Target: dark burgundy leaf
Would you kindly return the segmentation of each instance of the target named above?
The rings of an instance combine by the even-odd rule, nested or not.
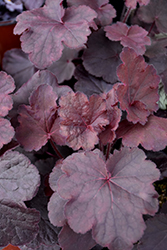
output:
[[[49,222],[47,210],[47,202],[48,202],[47,198],[44,194],[44,190],[43,183],[40,187],[39,191],[37,194],[31,201],[27,202],[26,203],[26,204],[28,207],[37,209],[40,213],[41,216],[39,224],[39,229],[38,233],[34,239],[23,247],[20,248],[23,249],[27,249],[25,250],[34,249],[40,250],[49,249],[55,249],[55,250],[59,249],[57,243],[58,245],[58,234],[60,230],[56,227],[55,227]]]
[[[58,113],[61,119],[60,132],[61,135],[66,137],[66,144],[71,147],[75,150],[77,150],[82,147],[84,150],[88,150],[94,148],[94,145],[98,143],[98,135],[104,128],[102,127],[109,123],[107,114],[106,113],[106,105],[105,101],[100,96],[92,95],[89,100],[86,95],[80,92],[75,93],[71,92],[64,96],[61,97],[59,103],[60,107]]]
[[[84,234],[92,228],[92,235],[98,244],[109,247],[110,250],[121,249],[131,250],[134,242],[139,240],[142,235],[145,228],[145,224],[142,218],[142,214],[149,214],[154,215],[158,207],[157,194],[151,183],[158,179],[160,174],[154,163],[145,159],[146,157],[143,151],[137,148],[131,149],[124,147],[121,152],[117,151],[105,162],[97,152],[83,152],[75,153],[68,157],[64,160],[61,168],[64,173],[58,180],[58,192],[62,198],[68,201],[65,207],[65,215],[69,225],[74,232]]]
[[[15,151],[9,151],[4,154],[4,155],[0,157],[0,200],[5,200],[12,201],[18,203],[32,199],[36,193],[38,188],[40,184],[40,177],[37,168],[33,165],[31,163],[27,157]]]
[[[152,249],[157,250],[162,250],[166,249],[167,241],[167,236],[166,238],[167,232],[167,215],[165,214],[156,214],[154,218],[148,219],[146,222],[147,227],[142,238],[141,239],[139,243],[138,249],[141,250],[148,250]]]
[[[111,83],[115,83],[118,79],[116,73],[116,69],[117,67],[121,62],[119,55],[122,49],[122,47],[119,42],[113,42],[106,38],[104,32],[101,28],[99,31],[93,33],[90,37],[87,44],[88,44],[88,48],[84,51],[83,58],[83,64],[87,71],[91,74],[97,77],[103,77],[104,80]]]
[[[19,143],[23,146],[25,150],[30,151],[35,150],[39,150],[42,146],[46,144],[48,140],[52,138],[56,143],[62,145],[64,141],[63,137],[59,133],[59,123],[56,115],[57,107],[56,101],[57,97],[56,93],[53,90],[51,86],[44,84],[46,85],[40,85],[32,94],[30,98],[30,106],[23,105],[19,107],[19,115],[18,120],[20,124],[16,131],[16,137]]]
[[[94,94],[100,94],[107,93],[110,89],[111,91],[112,86],[113,85],[109,84],[102,79],[97,78],[91,75],[80,65],[78,65],[75,71],[74,75],[75,77],[78,81],[76,82],[74,87],[76,91],[80,91],[87,95],[89,97]]]
[[[163,178],[167,177],[167,156],[163,151],[155,152],[151,151],[147,151],[146,154],[147,154],[147,158],[155,163],[161,172],[161,178],[159,179],[165,179]]]
[[[0,149],[4,146],[2,145],[9,143],[13,137],[15,133],[14,128],[13,128],[8,120],[3,118],[0,118]]]
[[[4,70],[14,78],[17,90],[26,82],[32,77],[36,70],[33,64],[32,64],[28,58],[28,55],[24,53],[21,49],[10,49],[12,50],[8,50],[4,55],[2,63],[3,65],[3,70]]]
[[[14,106],[11,112],[10,111],[10,116],[14,117],[13,116],[18,113],[17,112],[18,106],[21,104],[29,104],[29,98],[33,91],[37,89],[40,85],[48,83],[47,84],[51,86],[52,86],[53,90],[58,96],[59,97],[64,94],[68,93],[69,92],[73,90],[70,87],[66,86],[60,86],[58,85],[56,77],[50,72],[46,70],[42,70],[35,73],[31,79],[26,83],[22,85],[22,86],[13,96]]]
[[[110,26],[106,26],[104,29],[105,32],[106,30],[106,35],[110,40],[115,41],[121,41],[121,44],[125,47],[129,47],[135,50],[135,51],[138,55],[142,54],[140,55],[144,54],[145,50],[146,50],[145,45],[150,45],[151,43],[151,41],[149,37],[147,37],[148,32],[141,27],[140,27],[137,25],[133,25],[129,27],[124,23],[120,22],[118,22]]]
[[[151,46],[147,46],[147,51],[146,49],[145,55],[150,58],[157,57],[155,56],[160,56],[166,54],[167,48],[166,50],[167,44],[167,36],[161,34],[159,35],[155,35],[155,36],[151,38]]]
[[[39,212],[34,209],[24,208],[12,203],[7,203],[1,202],[0,205],[0,216],[1,220],[0,227],[0,246],[5,246],[9,244],[7,243],[10,243],[17,246],[25,244],[29,242],[34,239],[34,238],[38,232],[38,223],[40,219],[40,215]]]
[[[162,206],[161,211],[160,209],[161,213],[167,214],[167,201],[163,203]]]
[[[125,2],[126,6],[131,8],[134,9],[136,8],[137,2],[141,5],[146,5],[151,1],[149,0],[126,0]]]
[[[51,65],[55,61],[57,61],[61,57],[63,49],[63,43],[68,47],[73,49],[82,47],[87,40],[87,36],[91,33],[89,29],[89,23],[97,16],[96,12],[87,6],[72,7],[65,10],[62,5],[62,0],[46,0],[46,4],[44,7],[25,12],[24,12],[17,17],[17,25],[15,26],[14,33],[17,34],[22,34],[21,39],[22,44],[22,48],[24,52],[29,53],[30,60],[39,68],[43,69]]]
[[[158,109],[157,101],[159,100],[158,90],[158,86],[160,81],[160,77],[156,74],[156,70],[152,65],[148,65],[144,60],[142,56],[136,54],[135,51],[129,48],[124,48],[120,56],[123,64],[119,65],[117,70],[117,74],[122,84],[118,86],[117,90],[118,100],[119,100],[121,109],[127,111],[127,117],[128,121],[135,123],[140,122],[143,126],[147,122],[147,118],[153,111],[157,111]]]
[[[145,149],[150,150],[157,151],[161,150],[165,148],[167,144],[167,119],[151,115],[148,119],[148,121],[143,127],[140,123],[135,124],[131,123],[126,120],[125,120],[121,122],[117,131],[117,137],[122,139],[123,144],[126,146],[133,147],[137,147],[140,143]]]
[[[159,31],[163,33],[167,33],[167,14],[166,16],[167,8],[167,1],[165,0],[151,0],[149,4],[147,6],[143,6],[138,10],[137,14],[140,20],[146,23],[150,23],[151,24],[155,22],[156,25]]]
[[[77,234],[67,225],[65,225],[62,229],[59,235],[59,243],[63,250],[72,250],[76,249],[81,250],[89,250],[96,245],[96,243],[92,238],[91,231],[86,232],[88,233],[82,234]]]
[[[67,47],[65,47],[63,51],[63,53],[60,59],[52,64],[48,69],[50,71],[55,75],[59,83],[63,82],[65,80],[70,80],[73,75],[75,68],[75,66],[72,61],[78,55],[78,51],[73,49],[73,50]]]
[[[35,9],[41,7],[39,6],[43,6],[41,5],[46,1],[44,0],[22,0],[23,3],[26,9],[29,10]]]
[[[152,64],[157,70],[158,74],[159,74],[164,85],[165,91],[167,94],[167,57],[164,53],[164,55],[160,55],[156,57],[152,58],[150,58],[149,63],[150,64]]]
[[[99,25],[103,26],[108,25],[112,23],[112,20],[115,16],[116,18],[116,12],[112,5],[107,3],[110,1],[106,0],[87,0],[69,0],[67,1],[69,6],[75,6],[84,5],[88,6],[93,9],[97,12],[97,18],[95,20],[97,25]]]
[[[6,73],[2,71],[0,73],[0,116],[5,116],[7,115],[9,110],[12,108],[13,104],[13,102],[11,96],[7,95],[10,93],[15,89],[14,81],[12,77]]]

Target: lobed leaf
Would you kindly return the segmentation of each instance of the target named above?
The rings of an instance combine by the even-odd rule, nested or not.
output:
[[[67,200],[64,212],[69,225],[74,232],[84,234],[92,228],[92,235],[96,242],[101,245],[108,247],[110,250],[121,249],[131,250],[134,242],[138,241],[141,237],[145,228],[145,224],[142,218],[142,214],[149,214],[154,215],[158,207],[157,194],[151,183],[158,179],[160,174],[154,163],[145,159],[146,157],[143,151],[137,148],[131,149],[124,147],[120,152],[116,152],[105,162],[97,152],[83,152],[75,153],[68,157],[63,161],[61,169],[65,173],[58,179],[58,193],[62,198]]]
[[[49,66],[48,70],[52,72],[56,77],[58,81],[58,83],[60,83],[66,80],[70,80],[73,75],[75,68],[75,66],[73,62],[72,61],[74,58],[78,56],[78,51],[76,50],[65,47],[64,48],[61,58],[57,61],[55,62],[50,66]]]
[[[146,23],[155,23],[155,24],[160,32],[165,33],[167,33],[167,17],[166,13],[167,9],[167,4],[166,0],[151,0],[147,6],[143,6],[139,8],[139,10],[137,14],[140,20]]]
[[[166,248],[167,240],[166,236],[167,234],[167,215],[165,214],[160,214],[162,213],[155,215],[155,217],[147,220],[146,222],[147,226],[147,227],[143,236],[140,241],[138,248],[140,250],[148,250],[152,249],[157,250],[163,250]]]
[[[21,39],[22,44],[22,48],[25,53],[29,53],[29,57],[36,67],[43,69],[51,65],[55,61],[57,61],[61,57],[63,49],[64,48],[63,43],[68,47],[73,49],[82,47],[87,41],[87,36],[91,33],[89,29],[89,23],[97,16],[96,12],[87,6],[72,7],[65,10],[62,5],[62,0],[46,0],[44,7],[24,12],[17,17],[17,23],[14,30],[14,34],[22,34]]]
[[[151,41],[149,37],[147,37],[148,32],[144,29],[143,28],[138,26],[139,25],[133,25],[129,27],[124,23],[120,22],[116,22],[118,23],[113,24],[110,26],[106,26],[104,29],[105,32],[106,30],[106,35],[110,40],[115,41],[121,41],[121,44],[125,47],[133,48],[138,55],[143,55],[145,51],[146,50],[145,45],[150,45],[151,43]]]
[[[116,69],[117,67],[121,62],[119,55],[122,50],[122,47],[119,42],[113,42],[106,38],[102,29],[99,30],[91,35],[88,41],[88,48],[84,51],[83,56],[83,64],[86,70],[91,74],[97,77],[101,77],[106,81],[112,83],[114,83],[119,80],[116,74]]]
[[[28,55],[24,53],[21,49],[19,49],[15,48],[17,49],[12,49],[5,52],[2,63],[3,65],[3,70],[4,70],[14,78],[16,86],[16,90],[17,90],[26,82],[31,78],[36,71],[35,67],[34,66],[30,61],[28,58]]]
[[[18,206],[17,204],[11,203],[0,202],[0,216],[1,220],[0,229],[0,233],[1,237],[0,246],[5,246],[9,244],[7,243],[10,243],[17,246],[25,244],[31,241],[36,235],[38,231],[38,224],[40,217],[40,216],[39,212],[34,209],[31,209]]]
[[[126,6],[134,9],[136,8],[137,2],[141,5],[146,5],[151,1],[149,0],[126,0],[125,2]]]
[[[4,154],[4,155],[0,157],[0,200],[3,201],[7,200],[8,201],[12,201],[16,203],[21,203],[22,201],[26,201],[32,199],[36,193],[38,188],[40,184],[40,178],[39,173],[37,169],[34,165],[32,165],[29,159],[25,156],[15,151],[9,151]]]
[[[66,137],[66,144],[71,147],[75,150],[77,150],[82,147],[85,150],[93,149],[94,145],[98,143],[98,133],[102,131],[104,126],[109,123],[107,114],[106,113],[106,105],[105,101],[99,96],[92,95],[88,101],[87,96],[80,92],[75,93],[71,92],[64,96],[61,97],[59,103],[60,107],[58,111],[61,120],[60,131],[59,131],[61,135]]]
[[[140,143],[145,149],[150,150],[157,151],[161,150],[165,148],[167,144],[167,119],[151,115],[152,116],[148,117],[148,121],[144,126],[138,123],[136,124],[131,123],[126,120],[122,121],[120,124],[118,129],[116,133],[118,138],[122,138],[122,141],[125,146],[133,147],[137,147]]]
[[[94,10],[95,10],[97,14],[97,18],[95,20],[97,25],[99,25],[103,26],[111,24],[114,17],[116,17],[116,12],[112,5],[107,3],[109,3],[109,1],[107,0],[90,0],[92,1],[86,0],[69,0],[67,1],[69,6],[75,6],[84,5],[88,6]]]
[[[160,81],[160,77],[156,73],[155,68],[151,65],[149,65],[145,62],[143,57],[136,54],[135,51],[129,48],[124,48],[120,56],[123,64],[119,65],[117,70],[117,74],[120,80],[123,84],[118,86],[117,90],[118,100],[119,100],[121,109],[127,111],[127,117],[128,121],[135,123],[140,122],[143,126],[147,122],[147,118],[153,111],[157,111],[158,109],[157,101],[159,100],[158,90],[158,86]]]
[[[13,128],[8,120],[3,118],[0,118],[0,149],[4,146],[2,145],[9,143],[14,136],[15,133],[14,128]]]
[[[74,250],[75,248],[81,250],[89,250],[96,245],[96,243],[92,238],[91,231],[86,232],[88,233],[82,234],[77,234],[67,225],[65,225],[62,229],[59,235],[59,243],[63,250]]]
[[[69,92],[73,90],[68,86],[59,86],[57,82],[57,78],[50,72],[46,70],[41,70],[43,71],[37,71],[32,77],[29,81],[22,85],[22,87],[13,95],[14,105],[14,106],[10,113],[10,117],[11,115],[12,117],[17,114],[17,111],[20,104],[29,104],[29,100],[30,96],[39,86],[47,83],[48,85],[52,87],[54,92],[60,97],[60,96]]]
[[[112,87],[112,85],[107,83],[107,82],[102,79],[97,78],[87,72],[83,67],[84,66],[78,65],[74,73],[75,78],[78,80],[75,84],[74,87],[76,91],[78,91],[82,92],[88,96],[89,97],[94,94],[99,94],[103,95],[103,93],[107,93]]]
[[[30,106],[22,105],[19,109],[19,115],[18,120],[20,124],[16,130],[16,137],[19,143],[23,145],[25,150],[29,151],[34,150],[39,150],[42,146],[46,144],[51,137],[56,143],[63,145],[64,141],[63,137],[59,133],[59,123],[57,119],[57,106],[56,102],[57,96],[53,90],[51,86],[45,84],[39,86],[32,94],[30,98]]]
[[[7,95],[10,93],[15,89],[14,81],[12,77],[6,73],[2,71],[0,73],[0,116],[5,116],[7,115],[9,110],[12,109],[13,103],[11,96]]]

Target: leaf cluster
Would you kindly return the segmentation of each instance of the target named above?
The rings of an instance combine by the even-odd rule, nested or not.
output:
[[[167,40],[166,0],[126,0],[123,5],[120,20],[115,16],[118,10],[113,1],[103,0],[46,0],[44,6],[42,1],[27,1],[22,1],[29,10],[18,15],[14,33],[20,35],[21,49],[13,49],[5,52],[0,78],[0,221],[0,245],[1,249],[9,243],[19,246],[21,250],[71,250],[75,249],[84,250],[92,249],[127,250],[165,249],[167,225],[166,211],[167,143],[167,117],[165,111],[166,106],[167,84],[166,50]]]

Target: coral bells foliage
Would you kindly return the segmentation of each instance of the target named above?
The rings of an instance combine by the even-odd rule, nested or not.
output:
[[[105,248],[112,250],[125,250],[166,249],[167,213],[166,173],[167,169],[167,121],[166,110],[167,96],[167,69],[166,64],[167,30],[166,19],[167,7],[166,0],[125,0],[121,7],[122,13],[120,19],[116,14],[119,10],[112,1],[104,0],[54,0],[38,1],[37,5],[29,0],[24,1],[30,9],[18,15],[14,33],[20,35],[21,49],[13,49],[6,52],[3,58],[3,64],[0,73],[0,237],[0,248],[13,244],[23,250],[75,250],[97,250]]]

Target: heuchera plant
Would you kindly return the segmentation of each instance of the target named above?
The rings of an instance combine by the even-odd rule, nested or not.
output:
[[[167,115],[166,110],[167,98],[167,52],[167,0],[127,0],[116,5],[115,1],[101,0],[46,0],[43,7],[33,7],[18,16],[14,34],[20,35],[22,49],[13,49],[5,53],[0,75],[0,249],[11,243],[23,250],[75,250],[97,250],[101,249],[120,250],[165,250],[167,243],[167,181]],[[41,5],[43,1],[37,1]]]

